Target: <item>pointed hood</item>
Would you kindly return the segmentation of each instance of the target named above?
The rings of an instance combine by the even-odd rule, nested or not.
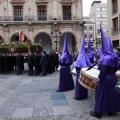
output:
[[[83,35],[85,36],[83,36],[79,50],[79,52],[76,62],[75,67],[80,67],[80,68],[84,67],[88,67],[91,66],[91,63],[88,57],[85,53],[85,40],[86,34]]]
[[[107,42],[108,42],[108,46],[109,46],[111,52],[114,52],[113,49],[111,41],[111,38],[109,36]]]
[[[73,58],[72,57],[68,51],[67,46],[67,42],[66,33],[64,39],[64,44],[63,48],[62,55],[59,60],[59,62],[63,63],[64,64],[71,64],[73,62]]]
[[[101,25],[100,26],[101,35],[102,45],[102,51],[106,53],[109,53],[110,52],[110,48],[109,47],[104,33]]]
[[[67,42],[66,33],[64,39],[64,44],[62,54],[68,53],[67,44]]]
[[[112,52],[111,51],[106,39],[106,38],[101,25],[100,26],[101,35],[102,45],[103,59],[101,63],[101,64],[110,66],[111,67],[115,67],[117,64],[118,60],[116,55]]]
[[[94,59],[94,51],[93,53],[90,40],[90,36],[88,42],[88,47],[87,54],[88,58],[90,58]]]

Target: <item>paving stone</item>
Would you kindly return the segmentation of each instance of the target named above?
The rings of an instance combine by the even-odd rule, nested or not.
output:
[[[53,107],[53,115],[61,115],[72,114],[72,110],[71,107],[67,106],[60,106],[56,107]]]
[[[16,72],[12,72],[11,74],[7,75],[0,75],[0,120],[51,120],[97,120],[97,119],[89,115],[89,112],[94,109],[95,97],[95,92],[89,91],[88,92],[88,97],[87,99],[82,101],[78,101],[73,99],[74,94],[74,90],[63,92],[56,92],[59,82],[59,74],[60,73],[56,72],[50,75],[44,76],[46,77],[34,76],[27,77],[28,72],[24,71],[26,72],[22,74],[24,75],[18,76],[17,77]],[[112,116],[114,117],[109,117],[105,115],[105,116],[102,117],[102,120],[118,120],[120,119],[120,115]],[[27,109],[26,113],[30,112],[29,113],[28,117],[23,110]],[[75,83],[76,76],[73,76]],[[30,110],[31,112],[28,111]]]
[[[27,118],[32,117],[33,113],[33,108],[20,108],[16,109],[16,110],[12,116],[14,118]]]
[[[69,105],[66,99],[63,99],[59,100],[52,100],[52,106],[68,106]]]
[[[0,118],[3,119],[7,119],[11,118],[11,117],[18,106],[18,103],[3,103],[2,107],[1,105],[0,108]]]
[[[0,98],[0,106],[5,102],[7,98]]]
[[[21,85],[28,84],[29,84],[33,81],[31,80],[23,80],[21,84]]]
[[[58,94],[54,95],[55,94],[51,95],[51,99],[54,100],[66,99],[65,95],[63,94]]]
[[[16,90],[21,83],[22,81],[21,80],[17,80],[17,81],[11,83],[6,89],[7,90]]]
[[[33,118],[39,117],[43,116],[41,117],[45,116],[49,116],[53,115],[53,112],[51,107],[46,107],[44,106],[40,108],[34,108]]]

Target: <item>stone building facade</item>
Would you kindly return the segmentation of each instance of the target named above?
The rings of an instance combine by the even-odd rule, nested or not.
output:
[[[5,42],[17,41],[18,40],[17,33],[18,35],[18,30],[21,29],[25,35],[26,36],[26,40],[28,39],[32,41],[33,42],[38,42],[42,41],[43,43],[44,50],[48,52],[52,50],[53,49],[58,51],[62,51],[63,44],[64,34],[67,34],[68,44],[68,50],[74,52],[78,50],[83,33],[83,28],[84,20],[83,22],[82,0],[1,0],[0,3],[0,9],[1,7],[0,14],[0,39],[4,41]]]
[[[112,40],[113,46],[113,48],[115,48],[119,46],[120,44],[120,0],[109,0],[111,1],[107,0],[108,14],[108,29],[109,37],[110,35]]]

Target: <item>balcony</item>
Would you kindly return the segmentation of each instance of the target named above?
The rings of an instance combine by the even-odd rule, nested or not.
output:
[[[76,23],[80,25],[80,24],[84,24],[84,21],[82,20],[69,20],[71,19],[67,20],[58,20],[54,21],[56,20],[50,19],[46,19],[49,17],[45,16],[47,17],[42,17],[31,15],[27,15],[29,16],[16,16],[18,17],[10,16],[0,16],[0,24],[6,24],[21,23],[31,23],[29,24],[34,23],[53,23],[57,22],[55,23],[71,24],[75,24]]]
[[[47,4],[48,2],[48,0],[35,0],[36,4]]]
[[[112,10],[112,14],[114,14],[118,12],[118,10],[119,9],[115,8],[113,9]]]
[[[24,0],[11,0],[10,2],[13,4],[22,4],[26,1]]]
[[[73,0],[61,0],[61,4],[68,4],[66,5],[71,4],[73,3]]]
[[[119,26],[112,28],[112,34],[115,34],[119,32],[119,27],[117,27]]]

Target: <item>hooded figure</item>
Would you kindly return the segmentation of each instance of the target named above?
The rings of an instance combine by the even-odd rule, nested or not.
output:
[[[89,37],[88,44],[88,48],[87,55],[90,60],[91,63],[95,62],[94,61],[94,52],[92,50],[90,39]]]
[[[100,27],[101,35],[102,45],[103,59],[101,61],[100,66],[101,64],[100,73],[98,77],[98,84],[96,90],[96,99],[95,103],[94,112],[92,111],[91,110],[90,115],[95,116],[93,117],[101,118],[103,113],[107,113],[107,115],[111,116],[115,114],[113,113],[120,112],[120,94],[115,90],[115,86],[117,83],[116,73],[117,69],[118,59],[115,54],[114,55],[112,51],[111,53],[110,47],[109,47],[105,36],[103,30],[101,26]]]
[[[59,60],[59,64],[61,65],[60,71],[59,86],[57,92],[66,91],[74,89],[74,84],[73,80],[72,75],[70,72],[70,66],[73,62],[73,58],[72,57],[69,53],[67,47],[67,45],[66,34],[64,40],[64,45],[62,53],[62,55]]]
[[[80,84],[78,81],[79,76],[81,68],[86,67],[90,67],[91,65],[91,63],[88,57],[85,53],[85,39],[86,35],[85,33],[82,39],[80,47],[78,56],[75,64],[76,72],[77,73],[76,76],[76,84],[75,95],[74,99],[80,100],[85,99],[87,98],[88,94],[88,90],[81,85]]]

